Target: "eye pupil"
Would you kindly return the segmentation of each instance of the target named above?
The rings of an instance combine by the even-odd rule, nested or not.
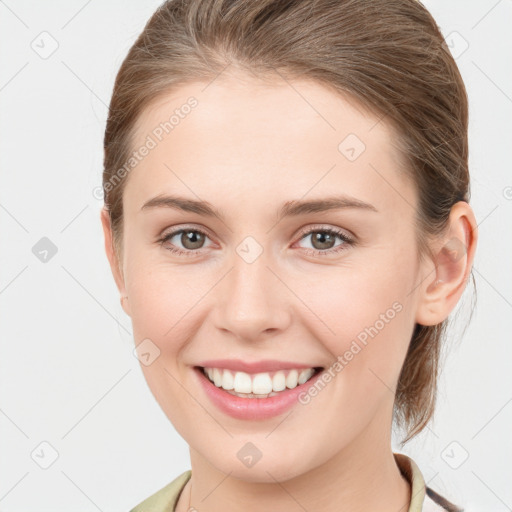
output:
[[[197,249],[201,247],[202,243],[204,243],[204,237],[205,235],[197,231],[193,231],[189,230],[182,233],[181,240],[181,244],[188,249],[192,250]]]
[[[335,243],[335,237],[331,234],[327,232],[316,232],[314,233],[313,234],[313,243],[314,247],[317,242],[321,243],[320,244],[320,247],[316,247],[314,248],[321,249],[327,249],[332,248],[334,243]],[[326,242],[326,239],[330,239],[330,240]]]

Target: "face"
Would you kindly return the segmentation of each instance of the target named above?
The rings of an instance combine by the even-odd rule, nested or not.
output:
[[[264,482],[301,475],[359,447],[388,443],[395,387],[416,320],[418,298],[416,288],[422,277],[416,248],[413,220],[417,203],[415,188],[404,176],[392,129],[348,100],[315,83],[307,81],[264,83],[230,77],[207,84],[190,84],[155,102],[139,119],[133,149],[150,148],[129,175],[123,197],[124,215],[122,269],[126,311],[132,318],[135,342],[150,354],[141,366],[150,388],[163,411],[194,452],[216,468],[241,479]],[[245,374],[236,378],[237,371],[244,370],[256,385],[255,373],[263,373],[258,382],[277,385],[293,374],[292,369],[323,368],[304,384],[291,382],[290,388],[268,398],[239,398],[211,383],[197,367],[214,365],[227,370],[243,387]],[[244,462],[245,454],[262,457],[254,466]],[[168,197],[181,198],[181,209]],[[173,126],[165,125],[174,112]],[[262,367],[242,365],[263,362]]]

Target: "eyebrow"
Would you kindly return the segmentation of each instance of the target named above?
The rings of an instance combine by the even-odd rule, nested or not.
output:
[[[317,213],[337,209],[348,209],[355,208],[369,211],[378,212],[375,206],[371,204],[349,196],[333,196],[321,199],[313,200],[294,200],[285,202],[279,211],[279,220],[285,217],[290,217],[313,213]],[[201,215],[209,217],[216,217],[220,219],[224,219],[223,213],[219,210],[213,207],[209,202],[194,200],[178,196],[168,195],[159,195],[145,202],[140,211],[156,208],[170,208]]]

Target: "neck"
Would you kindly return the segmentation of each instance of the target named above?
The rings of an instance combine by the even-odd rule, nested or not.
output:
[[[197,452],[190,449],[192,476],[181,494],[176,512],[186,512],[190,506],[202,512],[224,512],[238,509],[238,504],[244,503],[244,512],[261,512],[269,510],[276,512],[288,512],[292,508],[308,510],[321,510],[325,512],[361,512],[369,510],[378,510],[382,512],[408,512],[411,496],[409,484],[401,474],[393,455],[390,443],[390,429],[383,436],[382,431],[382,418],[377,422],[373,422],[378,429],[369,427],[363,434],[324,463],[297,477],[281,482],[250,482],[228,476],[214,467]]]

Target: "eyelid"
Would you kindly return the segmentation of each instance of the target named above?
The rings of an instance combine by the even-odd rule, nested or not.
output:
[[[320,231],[330,231],[334,232],[340,236],[343,236],[355,244],[356,239],[355,235],[349,231],[345,229],[339,227],[322,224],[312,224],[314,225],[309,225],[305,227],[300,230],[297,236],[308,235],[313,232]]]
[[[212,237],[211,232],[206,228],[200,225],[188,224],[179,225],[173,226],[169,228],[164,229],[158,237],[160,239],[168,237],[170,235],[175,235],[183,231],[197,231],[207,236],[211,239]]]

